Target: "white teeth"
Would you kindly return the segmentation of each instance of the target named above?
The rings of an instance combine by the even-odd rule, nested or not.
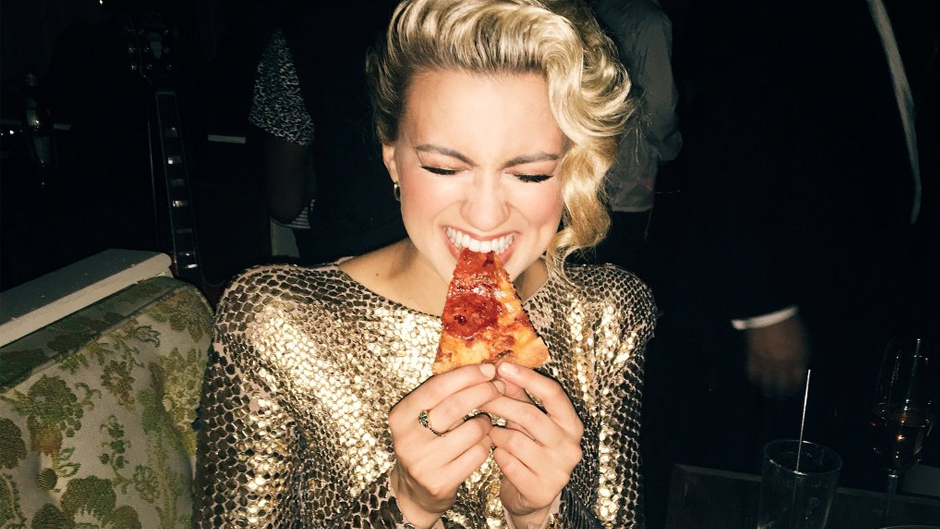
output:
[[[473,251],[486,253],[492,250],[498,254],[505,252],[514,241],[514,234],[507,235],[499,238],[486,241],[480,241],[472,238],[468,235],[453,228],[448,227],[445,231],[446,235],[457,248],[468,248]]]

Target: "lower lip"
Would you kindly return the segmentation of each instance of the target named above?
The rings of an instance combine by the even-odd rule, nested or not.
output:
[[[461,249],[456,246],[447,235],[445,230],[444,235],[449,251],[456,260],[459,256]],[[515,237],[513,241],[506,250],[499,255],[500,260],[503,264],[510,258],[514,250],[516,243]]]

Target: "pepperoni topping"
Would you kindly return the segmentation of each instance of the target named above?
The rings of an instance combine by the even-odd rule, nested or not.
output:
[[[442,322],[445,332],[464,338],[473,337],[479,330],[495,326],[499,315],[499,306],[491,296],[484,296],[472,291],[463,291],[454,295],[449,302],[450,310],[443,314]]]

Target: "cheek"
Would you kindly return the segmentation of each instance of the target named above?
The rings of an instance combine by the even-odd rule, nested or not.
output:
[[[441,188],[421,176],[413,174],[404,174],[401,180],[402,194],[402,215],[405,220],[411,219],[415,220],[426,221],[434,217],[436,213],[440,211],[447,202],[446,195]]]
[[[556,185],[551,188],[530,197],[524,201],[527,212],[527,216],[535,222],[549,226],[552,230],[556,229],[561,218],[564,205],[561,194],[560,187]]]

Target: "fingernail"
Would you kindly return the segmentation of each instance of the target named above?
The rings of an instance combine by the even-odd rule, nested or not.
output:
[[[487,377],[487,378],[491,378],[495,376],[496,369],[494,365],[485,363],[480,365],[480,369],[483,375]]]
[[[504,394],[505,390],[505,384],[501,381],[496,379],[493,383],[494,385],[497,389],[500,394]]]
[[[508,363],[504,363],[500,365],[500,370],[502,374],[511,376],[516,374],[518,370],[514,364]]]

